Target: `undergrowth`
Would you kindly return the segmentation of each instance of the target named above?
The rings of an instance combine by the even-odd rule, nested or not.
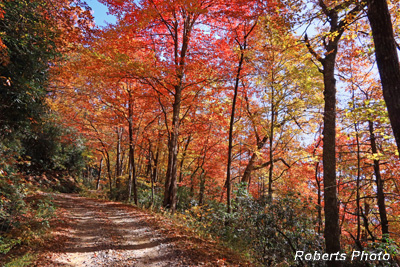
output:
[[[160,214],[173,220],[175,224],[190,229],[193,233],[201,238],[212,239],[240,254],[257,266],[296,266],[301,263],[294,261],[297,251],[324,251],[324,241],[322,232],[317,229],[316,205],[310,200],[302,198],[301,194],[297,192],[290,192],[283,198],[276,197],[272,199],[264,198],[256,199],[249,194],[245,184],[237,184],[233,190],[232,213],[227,213],[226,204],[212,199],[206,199],[201,205],[193,193],[187,187],[178,187],[178,195],[177,210],[173,215],[162,207],[162,186],[157,186],[152,189],[150,185],[145,183],[138,183],[138,202],[140,208]],[[388,240],[383,243],[378,241],[365,247],[366,252],[378,252],[385,251],[391,254],[393,258],[397,255],[399,250],[396,244]],[[110,194],[107,190],[101,191],[86,191],[83,195],[91,197],[103,198],[107,196],[117,195],[116,191]],[[391,262],[378,262],[370,266],[390,266]],[[312,266],[326,266],[324,261],[313,262]],[[345,261],[344,266],[356,266],[356,262]],[[346,248],[347,253],[351,252],[355,248]]]
[[[50,227],[50,219],[54,216],[55,208],[50,197],[36,194],[37,188],[31,185],[25,181],[23,175],[13,169],[11,164],[4,164],[5,160],[13,160],[10,158],[4,159],[0,163],[0,263],[4,264],[11,259],[11,262],[7,266],[26,266],[24,262],[29,262],[34,256],[26,254],[20,256],[13,256],[13,250],[24,247],[28,247],[31,249],[42,244],[44,235]]]
[[[284,198],[271,200],[265,199],[254,199],[248,192],[245,185],[238,185],[233,192],[235,196],[232,205],[232,213],[227,213],[225,204],[208,198],[202,205],[197,200],[187,188],[180,186],[178,194],[179,198],[177,208],[177,212],[173,215],[162,207],[161,192],[157,192],[152,201],[150,188],[143,186],[138,189],[141,208],[150,209],[173,219],[178,223],[191,229],[200,237],[216,240],[235,251],[240,253],[256,265],[273,266],[280,264],[285,267],[297,263],[293,261],[296,249],[310,251],[323,250],[323,236],[315,231],[316,218],[311,215],[315,208],[311,203],[301,201],[298,194],[293,193]]]

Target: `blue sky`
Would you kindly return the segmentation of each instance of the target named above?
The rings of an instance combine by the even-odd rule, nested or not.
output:
[[[108,9],[105,5],[100,3],[96,0],[86,0],[86,2],[92,9],[95,20],[96,25],[100,26],[104,26],[108,25],[105,23],[114,23],[116,22],[116,18],[114,16],[110,15],[107,14],[108,10]]]

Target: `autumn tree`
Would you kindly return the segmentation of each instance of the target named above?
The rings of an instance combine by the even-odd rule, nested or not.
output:
[[[295,145],[297,137],[313,129],[313,123],[306,117],[308,112],[314,109],[318,110],[322,98],[318,91],[320,85],[316,70],[312,68],[309,58],[301,44],[297,42],[296,38],[291,32],[289,24],[282,19],[267,16],[260,19],[260,25],[254,38],[257,39],[255,48],[250,57],[253,71],[256,75],[252,84],[245,94],[246,102],[246,112],[250,125],[246,126],[253,130],[256,142],[250,149],[250,158],[241,179],[243,182],[250,183],[251,172],[267,168],[268,186],[268,197],[272,199],[272,183],[284,174],[285,168],[290,168],[289,161],[286,154],[291,144]],[[274,164],[282,165],[280,174],[274,174]],[[255,97],[262,98],[262,103],[255,104],[251,99]],[[268,153],[268,157],[263,156]]]
[[[386,0],[367,0],[368,8],[367,12],[372,31],[375,47],[375,54],[382,85],[383,94],[386,104],[399,153],[400,155],[400,74],[400,66],[396,46],[396,42],[394,36],[392,23],[388,5]]]
[[[324,97],[325,101],[324,114],[323,137],[323,169],[324,191],[325,229],[325,240],[327,253],[334,253],[341,250],[340,243],[340,235],[339,216],[337,194],[336,167],[336,92],[335,65],[339,42],[349,23],[353,21],[363,8],[363,3],[356,1],[345,1],[342,3],[326,3],[326,1],[321,0],[312,5],[319,10],[323,16],[321,19],[328,21],[329,27],[323,35],[318,37],[317,41],[322,43],[322,56],[312,45],[306,33],[305,36],[305,42],[310,52],[321,65],[320,71],[323,75],[324,81]],[[341,262],[328,261],[328,266],[341,266]]]
[[[178,143],[181,120],[180,119],[182,100],[191,89],[205,82],[208,78],[198,72],[208,64],[203,64],[206,59],[203,53],[208,46],[212,44],[209,37],[203,33],[202,24],[210,22],[212,7],[217,5],[213,2],[183,1],[168,2],[164,1],[142,1],[139,5],[128,2],[105,1],[110,7],[112,12],[118,15],[130,27],[136,27],[136,21],[142,21],[141,25],[133,31],[144,38],[156,53],[158,68],[163,69],[163,73],[158,76],[151,74],[141,78],[163,97],[169,100],[169,104],[172,108],[170,119],[168,117],[168,144],[169,150],[168,165],[165,183],[164,206],[175,210],[176,206],[177,175],[178,159]],[[194,77],[194,72],[200,75]]]

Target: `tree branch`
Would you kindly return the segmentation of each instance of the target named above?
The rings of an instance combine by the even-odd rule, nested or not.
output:
[[[266,167],[272,164],[271,163],[271,161],[267,161],[269,162],[266,162],[258,166],[253,167],[252,170],[258,170]],[[291,167],[285,160],[281,158],[276,158],[278,159],[274,159],[272,162],[275,162],[273,163],[280,161],[284,164],[289,168]]]

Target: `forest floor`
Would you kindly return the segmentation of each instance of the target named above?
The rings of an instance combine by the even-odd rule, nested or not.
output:
[[[53,194],[54,201],[58,207],[57,211],[58,217],[57,222],[53,229],[51,240],[42,247],[40,256],[34,266],[168,266],[247,266],[251,265],[235,253],[211,240],[205,240],[196,236],[194,232],[179,226],[169,219],[158,215],[154,215],[129,205],[108,201],[81,197],[76,194]]]

